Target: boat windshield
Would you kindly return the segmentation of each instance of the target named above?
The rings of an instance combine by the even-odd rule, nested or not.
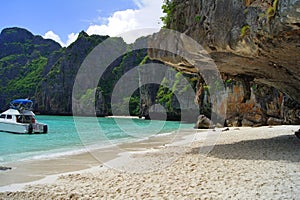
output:
[[[20,123],[35,123],[35,118],[33,116],[29,115],[17,115],[16,118],[17,122]]]

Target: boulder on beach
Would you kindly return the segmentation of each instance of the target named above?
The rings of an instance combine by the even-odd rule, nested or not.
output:
[[[206,129],[213,128],[213,124],[214,125],[212,121],[204,115],[199,115],[198,118],[197,122],[194,128],[199,129]]]
[[[299,140],[300,138],[300,128],[299,130],[295,132],[295,134]]]

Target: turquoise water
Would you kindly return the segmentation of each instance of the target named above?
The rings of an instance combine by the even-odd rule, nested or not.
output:
[[[150,121],[146,121],[141,119],[124,119],[102,118],[91,118],[87,117],[74,120],[72,116],[37,116],[37,121],[48,124],[49,130],[48,134],[39,134],[27,135],[13,134],[4,132],[0,132],[0,165],[11,162],[23,160],[40,159],[85,152],[87,148],[99,148],[118,143],[127,142],[131,142],[147,138],[148,137],[175,131],[182,128],[192,128],[193,124],[183,124],[179,122],[175,122],[167,121],[168,122],[154,120]]]

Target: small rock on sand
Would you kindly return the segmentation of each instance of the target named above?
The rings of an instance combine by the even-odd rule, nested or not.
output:
[[[295,132],[295,134],[299,140],[300,138],[300,128],[299,130]]]
[[[0,166],[0,171],[12,170],[11,169],[13,168],[10,167]]]

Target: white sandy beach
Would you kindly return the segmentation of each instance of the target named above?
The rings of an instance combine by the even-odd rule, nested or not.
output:
[[[148,143],[144,141],[139,143],[120,145],[120,149],[125,150],[120,157],[106,162],[104,166],[97,160],[92,161],[82,154],[79,159],[83,162],[86,160],[92,168],[88,170],[74,172],[50,177],[36,183],[22,184],[23,188],[16,185],[7,185],[1,188],[0,199],[300,199],[300,140],[295,137],[294,131],[298,130],[300,126],[278,126],[276,127],[241,128],[233,128],[220,134],[213,149],[207,154],[202,152],[207,144],[203,139],[207,132],[199,132],[196,139],[191,144],[192,135],[187,136],[184,141],[174,141],[170,144],[165,144],[169,139],[157,137]],[[14,169],[9,172],[0,172],[13,174]],[[21,191],[3,191],[17,189]],[[181,132],[181,136],[186,134]]]

